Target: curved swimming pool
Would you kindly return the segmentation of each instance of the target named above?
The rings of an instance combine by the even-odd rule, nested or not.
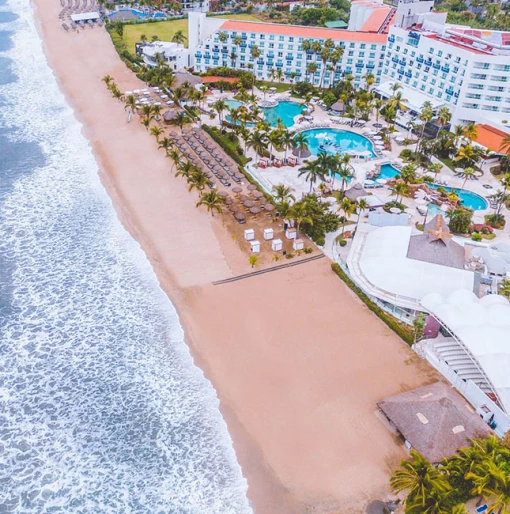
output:
[[[307,136],[309,149],[312,155],[318,155],[319,152],[324,151],[330,154],[344,154],[348,152],[354,152],[358,153],[365,152],[369,152],[369,158],[376,158],[371,141],[362,135],[349,131],[338,129],[329,129],[313,129],[302,132]]]
[[[263,111],[265,121],[269,123],[274,128],[277,124],[277,120],[280,118],[283,124],[287,127],[294,125],[294,118],[302,112],[305,107],[296,102],[288,101],[280,101],[276,107],[266,108],[261,108],[262,113]],[[225,102],[231,109],[235,109],[244,105],[243,103],[237,100],[231,100],[225,100]],[[227,121],[231,122],[231,116],[226,116]],[[248,124],[248,126],[253,126],[253,124]]]
[[[448,192],[454,191],[459,198],[462,206],[470,208],[476,211],[480,210],[484,210],[488,208],[488,202],[481,196],[473,192],[464,189],[441,186],[433,184],[430,184],[429,187],[436,189],[442,187]]]

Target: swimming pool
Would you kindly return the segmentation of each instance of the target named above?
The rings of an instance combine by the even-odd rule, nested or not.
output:
[[[139,11],[135,9],[120,9],[118,10],[110,13],[110,15],[114,14],[117,12],[130,12],[134,15],[140,18],[145,18],[149,15],[141,11]],[[165,14],[160,12],[156,12],[151,14],[150,17],[155,18],[166,18]]]
[[[277,124],[278,117],[281,119],[283,124],[287,127],[294,125],[294,117],[301,113],[304,107],[298,103],[290,101],[280,101],[276,107],[266,108],[261,109],[264,115],[265,121],[269,123],[274,128]],[[231,109],[235,109],[244,105],[242,102],[235,100],[231,100],[225,100],[225,102]],[[227,121],[231,122],[231,116],[226,116]],[[248,124],[248,126],[253,126],[253,124]]]
[[[373,150],[372,143],[365,137],[354,132],[337,129],[312,129],[303,132],[308,140],[309,150],[312,155],[318,155],[319,151],[324,151],[330,154],[334,154],[350,152],[369,152],[371,159],[375,157]]]
[[[470,208],[476,211],[480,210],[484,210],[488,208],[488,203],[484,198],[477,194],[473,192],[467,190],[456,188],[447,187],[431,184],[428,186],[436,190],[440,187],[444,187],[447,192],[454,191],[456,195],[460,198],[461,204],[462,206]]]
[[[376,178],[384,179],[386,180],[393,179],[398,175],[400,174],[400,171],[396,168],[390,164],[383,164],[381,167],[380,173],[378,177]]]

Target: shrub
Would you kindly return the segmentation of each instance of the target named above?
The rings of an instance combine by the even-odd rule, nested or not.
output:
[[[490,214],[491,215],[486,215],[485,218],[486,224],[495,229],[502,229],[505,227],[506,221],[504,215]]]
[[[339,242],[339,244],[341,247],[345,247],[347,245],[347,241],[345,239],[341,239]]]
[[[482,241],[482,235],[478,233],[474,233],[472,236],[472,240],[478,242]]]
[[[313,252],[313,248],[309,247],[305,247],[304,250],[303,250],[305,254],[311,254]]]
[[[411,346],[414,342],[414,332],[411,327],[403,323],[399,322],[389,314],[382,309],[363,292],[347,275],[337,263],[332,263],[332,269],[360,299],[369,309],[380,318],[383,322],[406,342]]]
[[[286,259],[290,259],[294,258],[294,254],[289,252],[290,253],[288,253],[285,255]]]
[[[218,128],[209,126],[203,123],[202,129],[210,135],[223,149],[232,159],[240,165],[244,166],[248,161],[244,156],[242,149],[239,144],[237,137],[233,134],[223,135]]]
[[[403,149],[400,154],[400,158],[404,160],[414,160],[414,152],[410,149]]]
[[[472,222],[473,210],[468,208],[462,207],[458,207],[453,209],[448,212],[450,219],[449,223],[449,227],[452,232],[463,234],[468,233],[470,230]]]

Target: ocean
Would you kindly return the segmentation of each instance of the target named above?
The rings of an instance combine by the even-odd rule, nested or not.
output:
[[[98,169],[89,146],[44,57],[29,0],[0,0],[0,513],[53,513],[242,514],[252,512],[246,496],[247,484],[238,464],[214,389],[191,358],[176,311],[162,291],[143,251],[123,228],[98,177]]]

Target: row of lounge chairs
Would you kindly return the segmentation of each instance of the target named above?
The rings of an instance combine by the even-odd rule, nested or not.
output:
[[[181,152],[188,157],[193,164],[199,166],[208,174],[212,173],[224,186],[229,186],[232,182],[241,183],[245,177],[231,161],[204,132],[198,129],[183,131],[182,136],[172,132],[171,137]],[[194,151],[193,152],[201,162],[200,164],[191,154],[188,148]]]
[[[350,118],[333,118],[331,121],[335,124],[344,125],[348,125],[352,127],[363,127],[368,123],[364,120],[354,120]]]
[[[293,128],[294,132],[298,132],[313,129],[330,128],[331,126],[331,121],[327,120],[323,122],[304,122],[297,125]]]

